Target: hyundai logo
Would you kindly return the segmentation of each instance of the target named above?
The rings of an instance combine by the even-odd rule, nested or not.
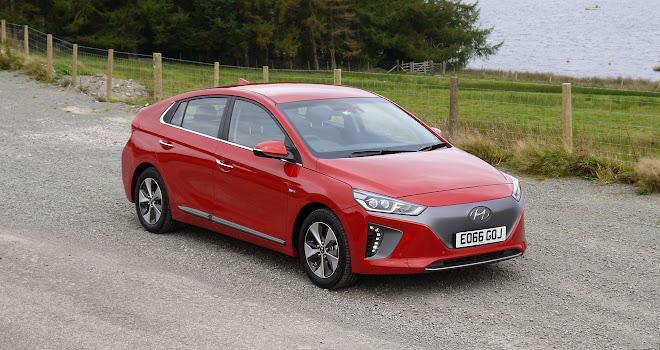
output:
[[[479,206],[474,208],[469,212],[468,216],[472,221],[477,222],[485,222],[491,217],[492,213],[490,209],[486,207],[482,206]]]

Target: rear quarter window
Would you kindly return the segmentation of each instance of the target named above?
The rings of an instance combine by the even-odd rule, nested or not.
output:
[[[183,120],[183,116],[187,106],[188,102],[186,101],[179,104],[170,121],[170,124],[178,126],[181,126]]]

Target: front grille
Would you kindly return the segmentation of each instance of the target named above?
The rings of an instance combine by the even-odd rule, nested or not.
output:
[[[449,269],[460,267],[476,265],[505,260],[519,256],[523,253],[519,250],[515,249],[507,250],[484,254],[459,258],[438,261],[428,266],[425,270],[431,271]]]

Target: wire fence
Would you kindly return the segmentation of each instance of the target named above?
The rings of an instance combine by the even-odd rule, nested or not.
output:
[[[511,148],[519,141],[526,141],[549,147],[562,147],[562,84],[546,84],[461,78],[458,97],[458,132],[456,142],[468,134],[476,134],[495,141],[504,148]],[[643,157],[660,157],[660,93],[656,91],[643,91],[582,87],[574,86],[571,99],[573,146],[577,152],[588,153],[610,160],[631,165]],[[240,77],[252,83],[299,82],[334,84],[333,70],[319,70],[269,69],[265,74],[264,69],[218,64],[217,73],[214,63],[190,61],[162,57],[162,96],[165,98],[189,91],[220,86],[236,85]],[[445,130],[449,128],[450,103],[450,78],[409,73],[397,74],[371,73],[346,71],[341,73],[341,83],[375,92],[395,102],[430,124]],[[115,51],[113,59],[113,84],[119,84],[118,80],[127,80],[146,91],[145,96],[137,95],[130,103],[152,103],[155,95],[154,56]],[[46,62],[48,49],[47,34],[31,28],[6,22],[6,41],[19,52],[25,52],[25,29],[28,31],[28,56],[41,63]],[[78,46],[77,73],[80,77],[99,75],[104,77],[108,72],[108,50]],[[73,44],[53,37],[53,67],[57,77],[72,74]]]

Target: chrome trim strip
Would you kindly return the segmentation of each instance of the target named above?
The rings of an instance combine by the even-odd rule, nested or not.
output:
[[[425,272],[432,272],[436,271],[447,270],[472,266],[497,262],[506,260],[518,257],[522,255],[524,253],[520,252],[518,253],[510,256],[493,259],[480,262],[466,264],[447,267],[433,268],[427,268],[426,267]]]
[[[164,123],[164,117],[173,106],[176,102],[172,103],[161,115],[160,118],[160,122],[163,123]]]
[[[247,150],[254,153],[254,148],[252,148],[235,143],[215,137],[200,133],[196,131],[180,127],[180,126],[169,124],[171,123],[166,123],[163,119],[172,106],[174,106],[174,101],[160,117],[160,122],[165,125],[182,130],[193,133],[193,134],[210,138],[210,139],[218,141]],[[294,164],[300,166],[303,164],[299,163],[290,162],[285,159],[282,159],[283,162],[288,163]]]
[[[160,123],[165,125],[171,127],[186,131],[198,135],[205,137],[231,145],[254,152],[254,149],[249,147],[238,144],[225,140],[214,137],[204,134],[188,129],[184,128],[168,123],[164,123],[164,116],[166,115],[170,108],[172,108],[174,104],[178,102],[177,101],[170,105],[167,109],[160,117]],[[294,162],[290,162],[283,159],[281,160],[285,162],[294,164],[302,167],[301,163]]]
[[[218,141],[232,145],[251,151],[253,151],[253,149],[248,147],[221,139],[201,133],[188,129],[168,123],[164,122],[164,116],[166,115],[170,108],[172,108],[174,104],[175,104],[179,101],[177,101],[168,107],[166,111],[162,114],[160,118],[160,122],[165,125],[168,126],[189,132]]]
[[[286,245],[285,241],[260,232],[229,221],[198,210],[189,207],[179,206],[178,208],[185,213],[194,216],[207,220],[211,221],[218,224],[229,227],[248,234],[282,245]]]

